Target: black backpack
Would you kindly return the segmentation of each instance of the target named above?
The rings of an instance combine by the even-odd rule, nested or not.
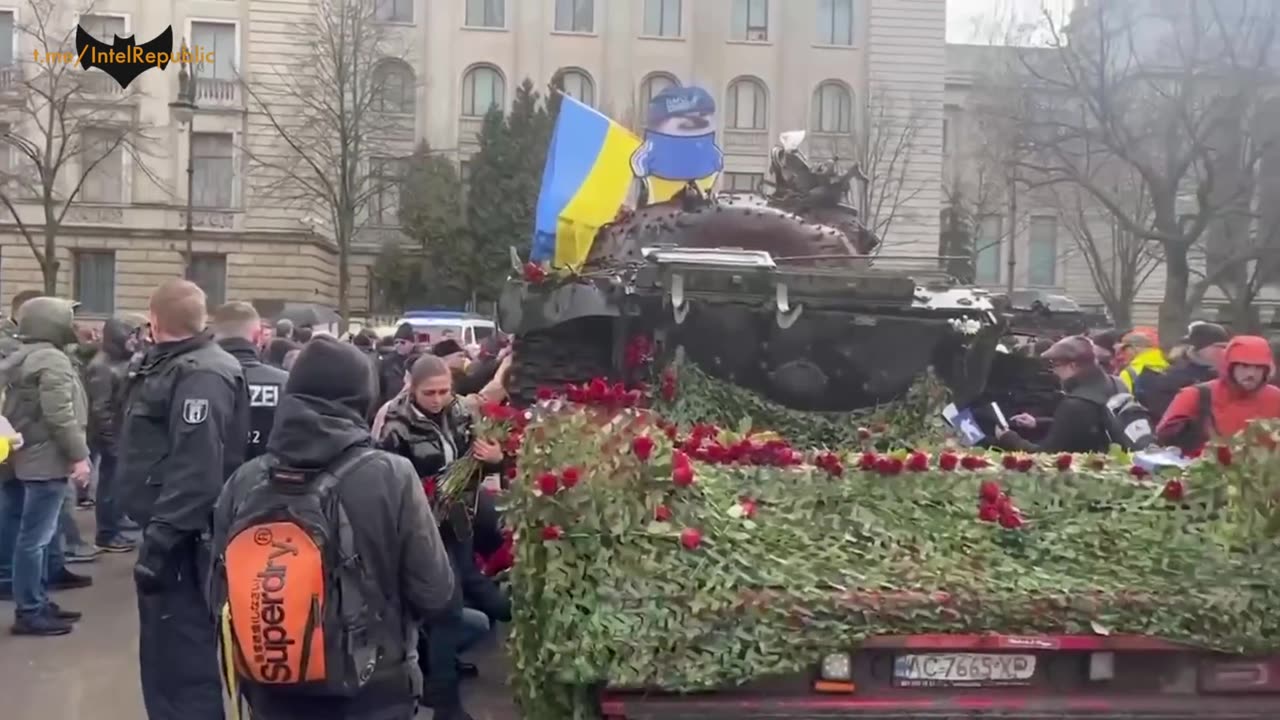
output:
[[[1103,401],[1085,395],[1073,394],[1069,395],[1086,401],[1100,408],[1103,414],[1103,428],[1109,442],[1120,446],[1127,451],[1142,450],[1156,444],[1151,414],[1124,386],[1117,378],[1111,377],[1110,395]]]
[[[336,489],[342,478],[379,451],[362,447],[347,452],[327,470],[318,473],[280,467],[269,458],[266,472],[251,486],[234,509],[225,547],[216,548],[210,595],[215,612],[229,611],[229,633],[224,633],[237,675],[245,683],[314,695],[352,697],[366,685],[397,636],[385,624],[386,596],[374,585],[364,559],[357,553],[351,524]]]

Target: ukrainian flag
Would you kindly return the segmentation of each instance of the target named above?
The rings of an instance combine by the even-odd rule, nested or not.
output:
[[[631,155],[641,146],[641,140],[625,128],[594,109],[564,95],[547,157],[536,212],[535,233],[531,255],[532,262],[551,261],[555,267],[579,267],[585,261],[598,229],[614,219],[625,200],[634,178],[630,161]]]

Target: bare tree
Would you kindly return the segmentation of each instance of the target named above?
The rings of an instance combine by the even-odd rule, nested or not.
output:
[[[1278,11],[1276,2],[1240,0],[1227,6],[1206,0],[1181,3],[1099,2],[1084,8],[1068,30],[1050,21],[1050,52],[1025,53],[1021,62],[1026,90],[1035,101],[1022,118],[1020,168],[1034,187],[1066,185],[1078,188],[1111,217],[1120,231],[1149,243],[1165,265],[1165,290],[1158,317],[1162,337],[1178,337],[1184,330],[1200,294],[1192,283],[1192,257],[1217,221],[1249,214],[1255,184],[1231,180],[1252,178],[1274,138],[1238,142],[1240,133],[1247,133],[1259,104],[1275,86],[1275,58]],[[1217,286],[1221,275],[1257,256],[1255,247],[1223,257],[1201,280],[1202,287]],[[1136,191],[1146,198],[1141,211],[1131,201]]]
[[[899,217],[902,210],[926,189],[926,182],[917,178],[912,167],[913,154],[919,151],[918,142],[924,119],[919,110],[903,111],[895,106],[894,100],[878,92],[868,100],[867,131],[862,134],[855,154],[868,181],[865,185],[862,201],[865,222],[881,239],[887,239],[894,223]]]
[[[135,168],[154,180],[144,156],[151,141],[139,120],[136,95],[125,90],[99,68],[84,69],[77,63],[74,41],[76,10],[54,0],[32,0],[21,15],[15,52],[18,61],[3,74],[16,99],[10,103],[0,102],[7,128],[4,137],[10,162],[0,164],[0,200],[40,266],[45,294],[58,294],[57,243],[69,211],[79,202],[122,202],[123,177],[100,177],[99,168],[106,168],[113,159],[133,158]],[[82,19],[92,15],[92,5],[77,9]],[[34,205],[41,209],[38,216],[23,209]]]
[[[399,225],[389,217],[399,200],[376,204],[398,181],[393,169],[412,148],[412,104],[415,94],[411,71],[403,60],[405,52],[389,25],[381,22],[376,0],[317,0],[312,14],[297,24],[297,35],[308,43],[266,72],[247,79],[245,86],[252,112],[266,125],[261,142],[246,149],[251,165],[250,175],[263,197],[296,209],[317,212],[326,218],[338,252],[338,309],[343,332],[350,315],[350,253],[353,240],[372,218],[374,224]]]

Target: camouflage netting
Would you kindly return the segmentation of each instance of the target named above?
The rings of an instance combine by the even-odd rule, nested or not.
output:
[[[518,533],[512,583],[516,613],[512,646],[518,696],[527,719],[593,718],[592,689],[605,685],[686,690],[731,686],[770,674],[807,669],[826,651],[851,649],[869,635],[932,632],[1095,632],[1144,634],[1226,651],[1272,651],[1280,644],[1279,464],[1272,427],[1259,427],[1185,471],[1155,477],[1131,467],[1126,456],[993,456],[942,451],[807,450],[808,443],[860,442],[837,417],[809,422],[685,369],[677,384],[665,383],[668,410],[685,425],[677,429],[655,411],[626,408],[619,397],[592,398],[596,405],[549,399],[535,406],[519,459],[520,475],[507,499],[507,517]],[[686,423],[711,418],[732,424],[749,415],[734,433]],[[908,437],[914,428],[894,425],[881,437]],[[903,408],[896,417],[914,423],[921,415]]]

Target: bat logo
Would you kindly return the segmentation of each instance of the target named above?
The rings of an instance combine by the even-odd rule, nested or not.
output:
[[[154,67],[165,69],[173,56],[173,39],[172,26],[168,27],[151,40],[141,45],[135,44],[135,35],[123,38],[113,34],[113,44],[106,44],[87,32],[82,26],[78,26],[76,34],[76,52],[83,69],[98,67],[125,89],[141,74]]]

